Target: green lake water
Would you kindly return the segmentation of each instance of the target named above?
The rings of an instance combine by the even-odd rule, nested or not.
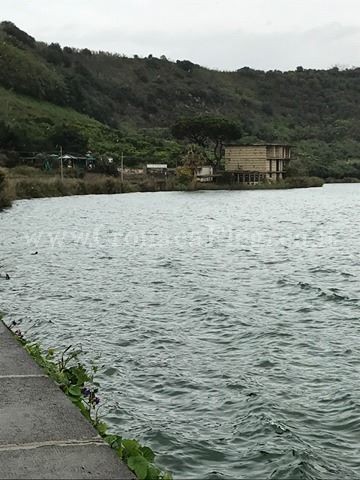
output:
[[[350,185],[327,185],[322,189],[153,193],[59,198],[16,202],[13,208],[0,214],[0,272],[10,274],[10,282],[0,278],[0,310],[5,312],[7,322],[18,321],[28,337],[40,341],[44,347],[82,345],[87,360],[96,358],[101,367],[99,378],[104,417],[116,432],[139,439],[157,451],[159,464],[173,471],[175,478],[232,479],[331,479],[360,477],[360,226],[360,184]]]

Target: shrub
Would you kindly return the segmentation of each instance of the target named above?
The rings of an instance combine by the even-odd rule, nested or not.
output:
[[[8,183],[7,180],[6,172],[5,171],[0,169],[0,209],[11,206],[11,200]]]
[[[176,172],[177,178],[180,183],[184,183],[186,184],[191,182],[194,178],[194,174],[191,168],[187,167],[178,167],[176,170]]]
[[[324,180],[320,178],[316,177],[290,177],[286,179],[284,183],[290,188],[300,188],[319,187],[323,186],[324,182]]]
[[[4,153],[0,153],[0,167],[5,167],[7,166],[8,158],[6,154]]]
[[[39,169],[29,166],[25,165],[17,165],[11,169],[11,176],[36,177],[38,177],[42,172],[41,173]]]

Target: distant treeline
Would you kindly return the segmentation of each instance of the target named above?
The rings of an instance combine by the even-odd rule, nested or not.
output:
[[[239,124],[242,130],[241,141],[245,143],[256,142],[286,142],[294,145],[297,159],[291,166],[296,174],[339,178],[360,176],[360,68],[320,70],[299,68],[289,72],[255,70],[245,67],[233,72],[212,71],[186,60],[170,61],[164,56],[157,58],[151,55],[145,58],[133,57],[61,46],[55,43],[48,45],[35,39],[8,21],[0,24],[0,97],[0,146],[18,149],[37,149],[53,147],[60,124],[70,123],[79,139],[81,135],[91,147],[104,151],[125,150],[140,162],[142,158],[175,163],[182,151],[182,144],[172,138],[170,128],[179,118],[202,114],[222,116]],[[48,102],[54,106],[52,110],[43,103]],[[25,95],[28,101],[18,96]]]

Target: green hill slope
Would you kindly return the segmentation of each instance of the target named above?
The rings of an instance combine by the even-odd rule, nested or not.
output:
[[[124,131],[112,128],[86,115],[80,113],[68,107],[63,107],[47,102],[34,99],[30,97],[18,94],[13,91],[0,87],[0,130],[2,125],[6,125],[10,132],[16,132],[16,145],[19,152],[25,154],[35,151],[48,151],[53,150],[57,147],[51,142],[51,138],[57,125],[64,125],[71,130],[75,130],[88,139],[88,149],[99,154],[105,153],[118,156],[125,152],[128,165],[135,165],[149,159],[160,162],[166,160],[174,162],[182,149],[181,145],[170,139],[161,131]],[[1,130],[0,132],[0,150],[1,148]]]
[[[102,142],[106,142],[111,134],[111,129],[103,125],[99,122],[85,115],[79,113],[69,108],[61,107],[54,104],[18,94],[13,91],[0,87],[0,119],[12,126],[16,126],[24,135],[24,149],[26,149],[26,137],[32,138],[35,148],[37,143],[41,146],[45,140],[49,131],[54,125],[65,123],[72,127],[81,129],[83,132],[88,134],[92,148],[101,148]]]
[[[326,177],[360,176],[360,69],[303,70],[300,66],[296,72],[260,71],[243,68],[235,72],[212,71],[187,61],[170,62],[165,57],[129,58],[104,52],[94,52],[40,43],[8,22],[3,22],[0,27],[0,85],[9,92],[2,91],[0,119],[12,119],[11,112],[17,111],[15,122],[27,129],[30,137],[39,136],[49,125],[70,120],[89,133],[91,148],[109,151],[123,149],[134,159],[144,157],[155,159],[175,158],[180,147],[172,140],[168,129],[179,117],[205,113],[225,116],[240,123],[243,131],[242,142],[287,142],[295,145],[298,160],[292,164],[301,173]],[[27,109],[17,108],[20,97],[14,94],[27,95]],[[30,110],[37,112],[29,123],[26,119]],[[6,110],[6,94],[10,105],[8,114]],[[68,109],[61,110],[49,104]]]

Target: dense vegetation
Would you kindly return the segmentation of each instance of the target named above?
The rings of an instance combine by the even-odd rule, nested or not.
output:
[[[172,137],[171,128],[180,118],[201,115],[223,117],[241,126],[241,142],[286,142],[295,145],[297,159],[292,166],[294,173],[339,178],[360,176],[360,68],[320,70],[306,70],[301,67],[289,72],[252,70],[246,67],[234,72],[212,71],[185,60],[173,62],[164,57],[130,58],[121,55],[77,49],[39,42],[9,22],[3,22],[0,27],[0,131],[0,141],[3,149],[27,150],[50,150],[56,148],[56,137],[62,125],[65,129],[74,129],[85,138],[90,149],[117,154],[124,151],[130,165],[147,161],[165,161],[173,165],[182,153],[182,145]]]
[[[1,168],[0,170],[0,210],[11,205],[11,198],[8,191],[8,185],[6,173]]]
[[[174,137],[182,140],[186,140],[191,143],[196,145],[201,148],[206,152],[211,146],[213,150],[213,155],[209,159],[212,164],[216,169],[220,164],[223,156],[225,143],[241,139],[242,133],[242,128],[237,122],[229,120],[223,117],[200,115],[182,118],[176,121],[171,130]]]

